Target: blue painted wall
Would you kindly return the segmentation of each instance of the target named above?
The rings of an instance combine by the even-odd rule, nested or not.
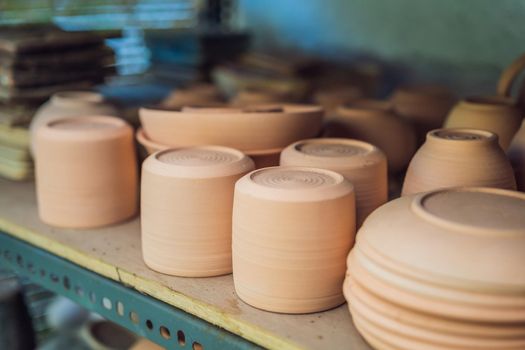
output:
[[[366,53],[404,69],[400,77],[405,80],[437,81],[447,84],[461,93],[492,93],[500,71],[516,57],[525,51],[525,1],[521,0],[272,0],[239,0],[239,24],[254,32],[256,46],[260,48],[281,48],[294,49],[340,59],[359,53]]]

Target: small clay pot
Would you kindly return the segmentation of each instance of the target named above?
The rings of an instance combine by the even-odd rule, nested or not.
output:
[[[35,155],[34,142],[36,130],[40,127],[54,120],[61,119],[66,117],[87,116],[118,116],[119,114],[116,108],[105,100],[102,94],[92,91],[64,91],[53,94],[50,99],[39,108],[32,119],[29,129],[31,140],[31,150],[34,157]]]
[[[298,313],[317,312],[337,306],[343,302],[341,287],[344,277],[346,255],[353,244],[355,232],[355,199],[352,185],[340,174],[323,169],[296,167],[271,167],[257,170],[246,175],[237,182],[235,189],[233,220],[233,272],[236,293],[245,302],[255,307],[270,311],[286,313]]]
[[[508,150],[507,153],[513,167],[516,179],[517,185],[518,190],[525,192],[525,120],[521,127],[514,137]]]
[[[482,96],[480,97],[470,97],[463,100],[456,104],[449,114],[444,125],[447,128],[465,128],[480,129],[490,131],[498,135],[501,148],[505,151],[507,150],[513,137],[520,127],[524,115],[516,105],[513,99],[499,96]]]
[[[328,117],[332,117],[336,110],[343,105],[344,105],[363,98],[365,94],[363,90],[357,86],[347,85],[345,86],[337,86],[319,89],[314,93],[313,98],[313,102],[317,104],[322,106],[325,111],[325,115]]]
[[[271,91],[260,90],[254,89],[245,89],[238,92],[235,96],[230,102],[233,106],[245,107],[250,106],[271,103],[291,102],[290,99],[275,93]]]
[[[314,137],[319,134],[321,127],[323,112],[319,106],[297,105],[268,105],[266,106],[257,106],[243,109],[230,107],[202,108],[193,107],[176,110],[141,108],[139,112],[140,119],[145,132],[151,140],[166,145],[174,147],[185,147],[210,144],[232,147],[246,152],[271,149],[282,148],[293,142],[305,138]]]
[[[94,116],[62,119],[50,122],[38,129],[36,133],[36,184],[39,214],[42,221],[54,226],[81,228],[103,226],[119,222],[134,216],[137,210],[137,167],[132,128],[124,121],[115,117]]]
[[[214,85],[205,83],[196,83],[186,87],[174,89],[161,103],[162,106],[166,108],[179,108],[190,105],[213,106],[220,106],[225,104],[218,89]]]
[[[325,136],[334,137],[344,137],[358,139],[372,144],[380,148],[387,156],[389,172],[396,173],[402,171],[408,164],[416,149],[416,136],[412,125],[395,114],[392,108],[392,104],[386,101],[368,100],[359,100],[336,109],[336,118],[329,119],[325,127]]]
[[[281,154],[280,165],[285,166],[301,166],[321,168],[338,172],[353,184],[356,198],[357,220],[357,228],[361,225],[369,214],[388,200],[387,160],[383,152],[376,147],[366,142],[348,139],[324,138],[322,139],[310,139],[297,142],[285,148]]]
[[[280,147],[276,149],[262,150],[256,150],[247,152],[243,152],[247,155],[254,161],[256,169],[273,166],[279,165],[279,160],[280,154],[282,150]],[[144,132],[143,128],[139,128],[136,133],[136,138],[139,144],[143,146],[149,154],[162,150],[173,148],[169,146],[160,144],[156,142],[151,141]]]
[[[426,142],[415,154],[408,168],[403,185],[402,196],[444,188],[467,186],[482,186],[516,190],[516,184],[511,165],[505,154],[498,144],[497,136],[488,131],[469,129],[438,129],[428,133]]]
[[[413,85],[411,86],[403,86],[396,89],[390,97],[394,110],[397,114],[412,123],[416,129],[420,143],[424,142],[427,132],[441,127],[447,115],[455,102],[454,96],[447,88],[437,85]]]
[[[154,153],[145,160],[142,167],[141,206],[142,250],[145,263],[152,269],[166,274],[189,277],[202,277],[229,274],[232,270],[231,255],[232,207],[235,182],[246,173],[254,169],[253,161],[241,152],[230,148],[215,146],[203,146],[193,148],[171,149]]]

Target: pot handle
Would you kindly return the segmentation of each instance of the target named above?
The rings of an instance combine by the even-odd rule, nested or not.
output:
[[[498,95],[510,97],[513,84],[518,76],[525,68],[525,53],[512,62],[503,72],[500,77],[497,87],[497,93]]]

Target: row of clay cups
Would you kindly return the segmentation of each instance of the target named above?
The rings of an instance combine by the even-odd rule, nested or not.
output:
[[[48,121],[36,130],[35,147],[36,190],[39,215],[42,221],[53,226],[75,228],[99,227],[120,222],[135,215],[138,208],[138,180],[136,156],[132,128],[124,121],[116,117],[102,116],[85,116]]]

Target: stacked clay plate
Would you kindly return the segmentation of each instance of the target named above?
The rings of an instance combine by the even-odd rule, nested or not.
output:
[[[455,188],[403,197],[388,203],[371,214],[357,235],[356,245],[349,255],[347,263],[348,269],[344,285],[344,293],[357,328],[370,344],[377,349],[439,350],[452,349],[524,349],[525,345],[525,226],[525,195],[519,192],[490,188]]]

